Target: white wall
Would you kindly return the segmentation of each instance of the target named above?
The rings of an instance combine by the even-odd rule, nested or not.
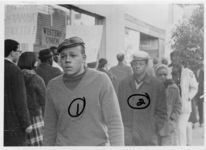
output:
[[[138,19],[154,26],[162,29],[166,29],[167,28],[168,18],[168,5],[166,4],[137,4],[133,5],[129,4],[131,5],[124,5],[125,11],[126,12],[130,15]]]

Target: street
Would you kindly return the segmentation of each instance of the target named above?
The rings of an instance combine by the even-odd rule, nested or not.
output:
[[[203,127],[199,127],[199,124],[195,124],[195,129],[194,127],[193,131],[192,146],[203,146],[204,142],[204,125]]]

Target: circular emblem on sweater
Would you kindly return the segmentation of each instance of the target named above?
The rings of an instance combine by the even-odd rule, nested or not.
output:
[[[69,116],[74,117],[78,117],[84,112],[86,104],[86,100],[85,97],[81,97],[83,98],[77,98],[73,100],[72,101],[69,106],[68,108],[68,112]]]
[[[128,97],[127,102],[129,107],[133,109],[143,109],[147,108],[150,104],[150,97],[148,93],[143,93],[145,94],[134,94]]]

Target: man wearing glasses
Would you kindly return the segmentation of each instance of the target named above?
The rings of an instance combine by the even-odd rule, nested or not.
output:
[[[10,39],[6,39],[8,40],[5,40],[5,62],[4,83],[4,146],[23,146],[25,143],[25,137],[26,133],[30,133],[32,129],[32,127],[30,121],[29,114],[27,106],[27,100],[24,79],[23,75],[21,71],[15,64],[16,63],[18,59],[20,54],[19,47],[19,43],[16,41]]]

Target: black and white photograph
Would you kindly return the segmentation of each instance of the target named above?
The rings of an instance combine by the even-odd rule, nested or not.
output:
[[[181,3],[169,1],[165,3],[155,2],[144,3],[132,1],[121,1],[81,3],[73,1],[39,3],[34,1],[28,2],[3,2],[3,37],[2,43],[4,47],[2,77],[3,82],[2,123],[3,132],[2,143],[4,148],[15,147],[29,148],[34,147],[67,146],[68,148],[72,146],[99,146],[107,148],[114,146],[137,149],[143,147],[171,147],[175,149],[195,147],[194,149],[205,147],[204,98],[204,2]]]

